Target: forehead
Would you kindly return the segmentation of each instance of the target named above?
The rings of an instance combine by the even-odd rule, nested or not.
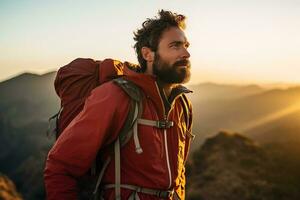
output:
[[[188,42],[184,32],[182,29],[176,27],[172,27],[164,31],[160,39],[159,44],[160,45],[167,45],[175,41],[181,42],[185,43]]]

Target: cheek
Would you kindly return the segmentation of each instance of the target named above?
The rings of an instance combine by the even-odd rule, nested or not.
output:
[[[175,50],[171,52],[173,53],[169,55],[169,58],[170,62],[172,65],[176,62],[180,60],[181,56],[180,52],[179,51],[175,51]]]
[[[173,66],[178,60],[178,57],[173,55],[170,55],[164,59],[165,63],[169,66]]]
[[[180,51],[177,50],[172,48],[168,48],[168,49],[163,50],[165,51],[160,51],[159,54],[160,58],[163,58],[161,59],[168,61],[166,60],[171,61],[175,59],[179,56],[180,56]]]

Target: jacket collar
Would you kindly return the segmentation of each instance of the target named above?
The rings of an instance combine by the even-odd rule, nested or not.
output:
[[[150,98],[154,103],[159,113],[158,113],[160,118],[164,118],[165,114],[163,111],[163,105],[168,111],[168,108],[171,104],[174,99],[178,96],[184,93],[188,93],[192,92],[192,91],[181,85],[176,86],[178,87],[173,88],[170,97],[167,101],[168,103],[164,102],[166,101],[166,97],[165,96],[160,88],[158,81],[156,76],[142,73],[138,73],[131,70],[127,68],[126,70],[125,68],[125,76],[124,78],[128,80],[133,82],[142,89],[146,97],[146,98]],[[169,102],[169,106],[168,105]]]

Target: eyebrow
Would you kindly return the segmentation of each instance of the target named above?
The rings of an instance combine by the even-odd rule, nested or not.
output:
[[[183,42],[184,41],[174,41],[170,43],[169,42],[169,46],[176,44],[176,45],[180,45],[184,44],[188,46],[191,44],[187,41]]]

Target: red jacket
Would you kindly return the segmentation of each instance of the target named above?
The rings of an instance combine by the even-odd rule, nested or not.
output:
[[[143,108],[142,118],[153,120],[163,120],[167,116],[168,120],[174,121],[174,126],[168,129],[165,138],[163,129],[142,125],[138,125],[139,141],[144,153],[136,154],[134,143],[132,138],[121,150],[121,183],[136,185],[143,187],[164,190],[175,189],[179,196],[184,200],[185,172],[184,163],[187,157],[190,140],[191,122],[192,117],[191,104],[189,103],[189,113],[190,125],[187,127],[184,115],[183,105],[179,97],[185,91],[180,89],[173,89],[174,99],[168,111],[167,104],[165,105],[154,76],[131,72],[126,78],[132,81],[140,87],[145,95],[143,102]],[[47,197],[48,200],[72,200],[77,199],[77,185],[76,178],[82,176],[88,172],[100,148],[104,147],[114,141],[122,127],[128,112],[130,99],[121,88],[112,82],[108,82],[94,89],[91,94],[87,99],[83,110],[79,114],[69,125],[58,139],[48,154],[44,175]],[[112,159],[103,178],[103,183],[114,183],[114,160]],[[121,195],[122,199],[127,199],[132,192],[127,189],[121,189]],[[143,194],[139,194],[140,200],[153,199],[160,199],[151,195]],[[108,190],[104,195],[105,199],[114,199],[114,190]]]

